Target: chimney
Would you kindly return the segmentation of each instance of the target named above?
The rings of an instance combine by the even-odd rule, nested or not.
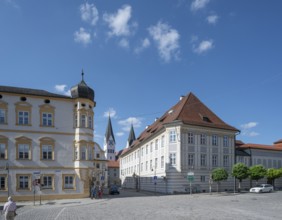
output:
[[[181,95],[179,99],[180,101],[186,96]]]

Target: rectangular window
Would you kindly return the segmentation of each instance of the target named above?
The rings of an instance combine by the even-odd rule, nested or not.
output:
[[[150,152],[153,152],[153,142],[151,142],[150,147]]]
[[[2,143],[0,143],[0,159],[6,159],[6,145]]]
[[[144,147],[142,147],[141,151],[141,155],[143,158],[144,154]]]
[[[93,127],[92,123],[93,124],[92,120],[92,116],[88,116],[88,128],[92,128]]]
[[[177,131],[173,130],[171,132],[170,130],[169,142],[172,143],[176,142],[176,132]]]
[[[81,146],[81,160],[86,160],[86,147],[85,146]]]
[[[52,176],[43,176],[43,185],[44,189],[52,189],[53,187],[53,180]]]
[[[164,156],[161,156],[161,168],[164,168]]]
[[[188,154],[188,166],[194,166],[194,154]]]
[[[0,176],[0,190],[6,190],[6,176]]]
[[[92,160],[93,150],[93,148],[92,147],[88,147],[88,160]]]
[[[152,166],[152,160],[150,160],[150,169],[151,171],[153,167]]]
[[[175,164],[176,166],[176,153],[170,153],[170,165],[174,166]]]
[[[29,176],[20,176],[18,177],[19,179],[19,189],[22,190],[28,190],[29,188]]]
[[[229,166],[229,156],[228,155],[224,155],[223,158],[223,166],[225,167]]]
[[[6,111],[4,109],[0,109],[0,124],[5,124],[6,122]]]
[[[29,123],[29,112],[23,111],[19,111],[18,114],[18,124],[21,125],[28,125]]]
[[[189,144],[193,144],[194,142],[194,134],[190,132],[188,134],[188,142]]]
[[[75,156],[75,160],[78,160],[78,147],[75,147],[75,153],[74,151]]]
[[[141,163],[141,172],[143,172],[143,163]]]
[[[201,134],[200,137],[200,144],[202,145],[206,145],[206,134]]]
[[[146,165],[145,169],[147,172],[148,168],[148,161],[146,161]]]
[[[212,135],[212,144],[213,146],[217,146],[218,144],[218,136],[216,135]]]
[[[44,126],[52,126],[53,124],[53,117],[51,113],[43,113],[42,116],[42,121],[43,119],[42,124]]]
[[[70,175],[71,176],[64,176],[64,189],[74,189],[74,176]]]
[[[201,182],[205,182],[205,176],[201,176]]]
[[[85,128],[86,126],[86,115],[81,115],[81,126],[79,126]]]
[[[161,138],[161,147],[163,148],[165,144],[165,138],[164,134]]]
[[[30,146],[27,144],[19,144],[18,147],[18,159],[27,159],[31,158],[29,156],[29,152]]]
[[[74,117],[75,121],[74,119],[75,123],[74,126],[77,127],[78,127],[78,115],[76,113]]]
[[[155,169],[159,168],[158,167],[158,158],[155,158]]]
[[[146,145],[146,154],[148,154],[148,145]]]
[[[201,154],[200,159],[201,159],[200,162],[201,166],[206,166],[206,155],[205,154]]]
[[[213,167],[217,167],[218,165],[218,156],[216,155],[212,155],[212,165]]]
[[[223,145],[224,147],[228,147],[228,138],[229,137],[225,136],[223,138]]]
[[[155,150],[158,150],[158,144],[159,142],[157,138],[155,141]]]
[[[42,145],[42,159],[47,160],[52,160],[53,158],[53,147],[50,145]]]

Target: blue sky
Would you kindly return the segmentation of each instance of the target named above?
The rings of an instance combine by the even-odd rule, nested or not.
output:
[[[130,123],[134,124],[136,136],[148,125],[177,102],[180,96],[193,92],[197,97],[226,122],[242,130],[237,139],[250,143],[271,144],[282,137],[281,127],[282,121],[281,111],[282,77],[282,1],[278,0],[156,0],[134,0],[130,1],[116,0],[79,1],[61,0],[0,0],[0,63],[1,85],[41,89],[57,93],[68,94],[70,88],[81,80],[81,69],[84,69],[86,83],[95,90],[97,106],[95,110],[95,141],[102,145],[107,123],[107,116],[110,111],[118,150],[126,145]]]

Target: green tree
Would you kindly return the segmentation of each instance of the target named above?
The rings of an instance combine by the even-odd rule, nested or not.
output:
[[[215,182],[217,182],[217,192],[219,192],[219,185],[221,181],[227,180],[228,176],[228,172],[223,168],[216,168],[218,169],[214,169],[212,172],[212,180]]]
[[[268,170],[267,168],[266,176],[269,182],[270,181],[271,181],[274,188],[275,184],[274,186],[275,182],[275,178],[276,179],[282,176],[282,169],[269,168]]]
[[[258,184],[258,180],[259,180],[265,177],[267,172],[267,170],[261,165],[255,165],[249,168],[249,173],[251,180],[255,180],[256,181],[256,185]]]
[[[238,163],[234,165],[232,171],[232,176],[233,176],[237,179],[239,180],[238,190],[240,193],[241,189],[241,184],[242,180],[247,178],[249,175],[249,168],[244,164],[242,163]]]

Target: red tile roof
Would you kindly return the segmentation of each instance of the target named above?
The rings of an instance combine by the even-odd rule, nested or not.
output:
[[[269,150],[278,151],[282,151],[282,145],[278,144],[280,145],[269,145],[255,144],[247,143],[249,144],[244,144],[237,147],[237,149],[254,149]]]
[[[108,168],[119,168],[119,160],[115,161],[108,161]]]
[[[227,124],[223,121],[206,106],[192,93],[185,96],[175,105],[166,112],[163,116],[158,119],[151,125],[141,133],[139,137],[134,141],[130,148],[133,148],[142,142],[150,137],[155,133],[163,129],[165,125],[175,122],[181,122],[185,124],[200,126],[215,128],[229,130],[237,132],[239,130]],[[126,153],[123,151],[122,155]]]
[[[282,139],[279,140],[275,142],[273,143],[275,144],[282,144]]]

